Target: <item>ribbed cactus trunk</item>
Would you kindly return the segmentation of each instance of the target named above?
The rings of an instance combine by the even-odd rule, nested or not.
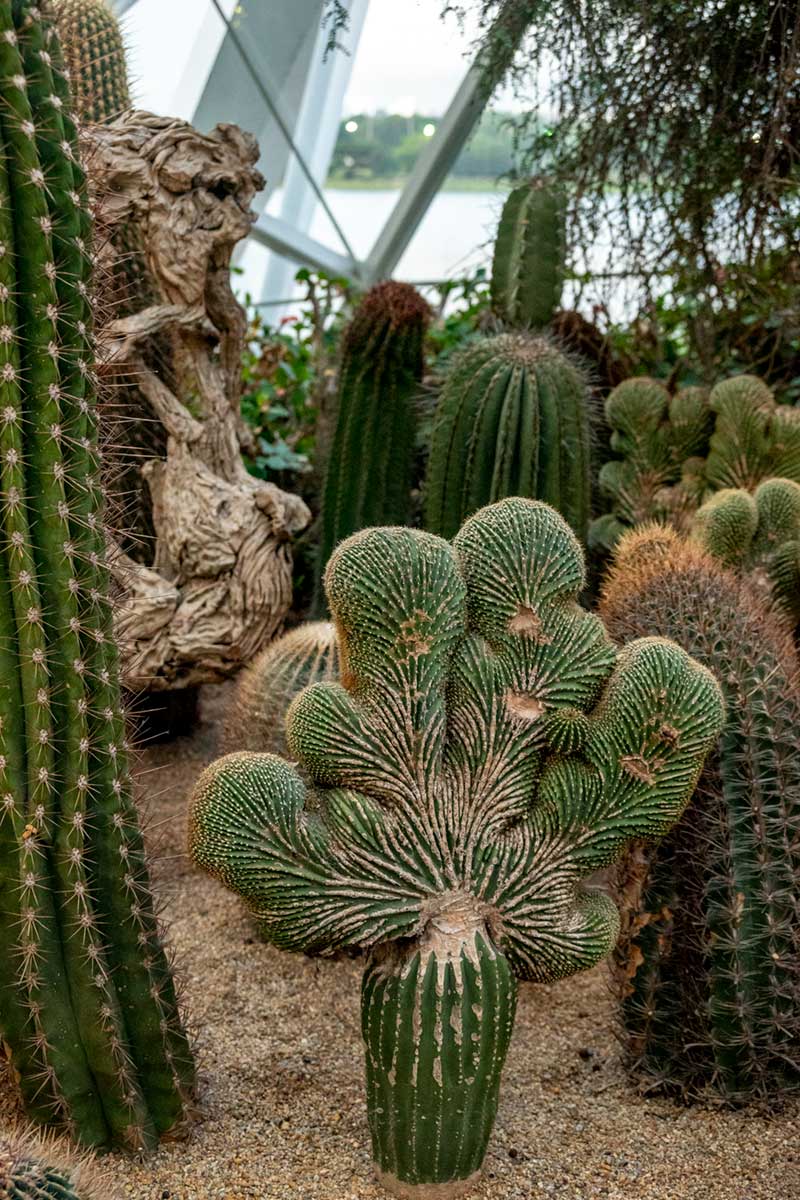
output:
[[[766,608],[748,585],[671,530],[656,527],[624,537],[605,588],[601,613],[614,637],[652,636],[671,637],[718,675],[727,701],[727,718],[717,750],[709,759],[690,807],[672,833],[657,848],[628,860],[622,879],[623,933],[617,952],[623,1018],[633,1065],[670,1089],[691,1095],[711,1092],[735,1104],[756,1097],[774,1103],[800,1086],[800,950],[797,899],[800,880],[800,698],[797,657],[787,625]]]
[[[415,407],[423,371],[423,345],[430,314],[429,306],[411,285],[390,281],[377,285],[366,294],[344,335],[337,396],[335,426],[327,457],[322,503],[321,540],[318,560],[320,577],[336,543],[360,529],[377,524],[406,524],[410,515],[413,464],[417,423]]]
[[[131,107],[131,101],[124,44],[118,21],[107,0],[54,0],[54,13],[65,64],[69,74],[73,111],[82,121],[101,122],[112,120]]]
[[[153,909],[128,767],[106,567],[95,414],[88,245],[91,231],[57,38],[30,0],[1,0],[0,7],[0,128],[4,150],[0,174],[0,483],[4,540],[0,562],[0,911],[0,1032],[10,1051],[29,1114],[39,1121],[62,1121],[86,1145],[148,1145],[179,1123],[194,1071]]]
[[[505,957],[499,953],[462,898],[444,914],[434,935],[442,947],[415,947],[407,956],[378,958],[366,971],[362,988],[362,1026],[366,1050],[367,1104],[374,1160],[382,1183],[395,1195],[455,1197],[469,1190],[478,1177],[495,1120],[501,1076],[512,1033],[516,1005],[517,983]]]
[[[535,178],[511,191],[504,204],[494,249],[491,284],[492,305],[497,315],[508,325],[517,329],[542,328],[551,321],[560,302],[565,277],[566,211],[565,195],[562,188],[545,178]]]
[[[543,500],[558,510],[582,540],[586,537],[591,504],[591,439],[588,386],[580,370],[547,339],[525,333],[506,333],[473,344],[455,357],[438,403],[428,465],[425,512],[426,527],[441,536],[452,537],[469,515],[487,503],[517,495]]]

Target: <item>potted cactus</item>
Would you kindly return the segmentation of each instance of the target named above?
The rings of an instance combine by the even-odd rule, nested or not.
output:
[[[644,638],[617,651],[599,620],[575,602],[585,578],[579,542],[557,512],[542,502],[513,498],[485,507],[467,521],[452,543],[420,531],[392,527],[364,530],[341,544],[328,563],[325,583],[341,651],[341,683],[317,682],[295,698],[287,718],[287,743],[313,785],[312,796],[295,767],[273,755],[237,752],[211,765],[199,780],[191,802],[190,843],[194,860],[243,897],[277,947],[324,955],[358,947],[368,956],[361,994],[369,1122],[378,1177],[396,1196],[452,1197],[468,1192],[479,1172],[495,1117],[501,1073],[512,1031],[518,980],[548,981],[588,968],[613,949],[618,930],[617,911],[608,897],[581,882],[617,856],[632,838],[660,838],[681,814],[722,721],[722,701],[714,677],[669,640]]]

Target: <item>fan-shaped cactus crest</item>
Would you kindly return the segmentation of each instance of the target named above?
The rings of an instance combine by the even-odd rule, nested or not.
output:
[[[326,589],[341,648],[341,683],[316,683],[297,696],[287,718],[288,745],[313,783],[313,802],[296,768],[271,755],[240,753],[219,760],[200,777],[192,803],[191,851],[197,862],[245,898],[276,946],[316,954],[356,946],[370,953],[362,994],[369,1113],[375,1159],[382,1181],[399,1195],[457,1195],[468,1188],[482,1161],[495,1114],[500,1076],[513,1024],[517,980],[552,980],[589,967],[612,949],[619,929],[616,908],[605,895],[583,889],[582,880],[615,857],[630,839],[663,835],[682,812],[723,716],[715,679],[673,643],[643,639],[617,651],[600,621],[575,603],[585,578],[581,547],[562,517],[542,502],[515,498],[484,508],[467,521],[452,543],[408,528],[378,528],[356,534],[337,548],[326,570]]]

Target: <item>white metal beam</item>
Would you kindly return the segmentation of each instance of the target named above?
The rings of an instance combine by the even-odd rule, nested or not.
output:
[[[263,214],[251,229],[250,239],[299,265],[358,280],[361,276],[361,264],[348,256],[337,253],[299,229],[293,224],[279,217]]]

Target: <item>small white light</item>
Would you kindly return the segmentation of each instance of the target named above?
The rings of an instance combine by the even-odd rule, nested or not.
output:
[[[346,122],[345,127],[345,131],[349,133],[356,133],[359,127],[357,121],[351,119]]]
[[[437,129],[433,123],[426,123],[423,127],[422,132],[425,137],[432,137]]]

